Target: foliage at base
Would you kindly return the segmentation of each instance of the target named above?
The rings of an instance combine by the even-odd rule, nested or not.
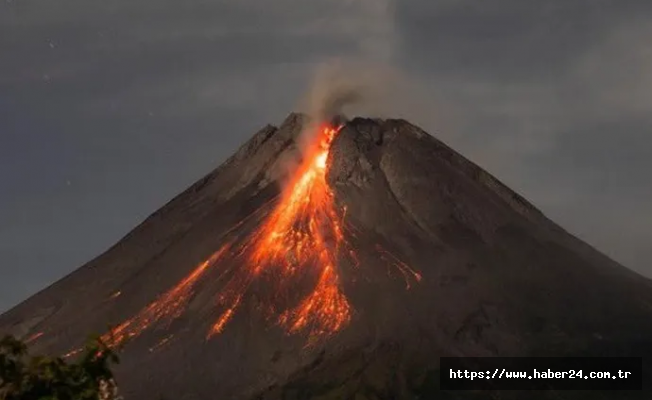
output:
[[[88,341],[83,353],[78,359],[69,362],[60,357],[34,356],[30,355],[26,344],[12,336],[6,336],[0,342],[0,400],[117,400],[117,391],[110,366],[119,362],[117,355],[103,342],[98,338],[94,338]]]

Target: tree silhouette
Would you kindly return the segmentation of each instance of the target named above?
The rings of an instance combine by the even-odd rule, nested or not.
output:
[[[117,391],[110,365],[119,362],[117,355],[98,337],[89,339],[81,356],[77,360],[68,362],[61,357],[31,356],[25,343],[12,336],[6,336],[0,342],[0,400],[114,400],[118,398]]]

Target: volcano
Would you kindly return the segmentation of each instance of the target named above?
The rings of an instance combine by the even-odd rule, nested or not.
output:
[[[89,333],[97,332],[121,351],[121,362],[115,373],[124,399],[398,399],[647,398],[644,393],[588,393],[448,392],[439,390],[439,361],[442,356],[652,356],[652,282],[622,266],[560,228],[521,196],[432,136],[405,120],[357,118],[315,121],[302,114],[290,114],[280,126],[265,126],[218,168],[177,196],[99,257],[0,316],[0,331],[26,339],[34,351],[73,357]]]

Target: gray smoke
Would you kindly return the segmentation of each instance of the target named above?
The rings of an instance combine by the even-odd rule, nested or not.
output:
[[[313,123],[320,123],[331,120],[336,116],[344,115],[350,117],[356,115],[377,115],[386,101],[398,81],[398,74],[387,67],[359,60],[334,59],[323,63],[317,66],[307,91],[300,103],[299,108],[308,115]]]
[[[397,38],[394,14],[394,0],[338,0],[346,10],[339,19],[332,20],[334,31],[343,33],[351,43],[357,43],[357,51],[351,54],[324,61],[316,65],[304,96],[299,100],[298,109],[309,115],[312,122],[301,136],[309,143],[316,124],[331,120],[335,116],[343,115],[350,118],[357,116],[385,118],[405,118],[426,128],[436,126],[435,122],[440,123],[440,114],[449,115],[434,98],[431,89],[417,84],[411,79],[409,74],[397,68],[394,58],[396,52]]]
[[[331,120],[335,116],[343,115],[347,117],[359,116],[385,118],[404,118],[418,123],[423,122],[431,123],[434,115],[439,108],[431,94],[426,94],[424,90],[410,80],[408,76],[390,65],[361,59],[345,59],[341,58],[327,61],[317,66],[307,90],[298,107],[303,112],[308,115],[313,123],[320,123]]]

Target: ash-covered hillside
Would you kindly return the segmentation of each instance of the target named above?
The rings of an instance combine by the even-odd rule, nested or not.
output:
[[[403,120],[358,119],[317,124],[298,114],[291,114],[279,127],[265,126],[226,162],[157,211],[105,253],[0,317],[0,330],[30,339],[35,351],[72,356],[88,334],[97,331],[124,350],[116,378],[126,400],[163,397],[169,399],[398,399],[647,398],[641,393],[451,393],[438,391],[439,356],[477,356],[652,355],[652,283],[565,232],[519,195],[426,132]]]

